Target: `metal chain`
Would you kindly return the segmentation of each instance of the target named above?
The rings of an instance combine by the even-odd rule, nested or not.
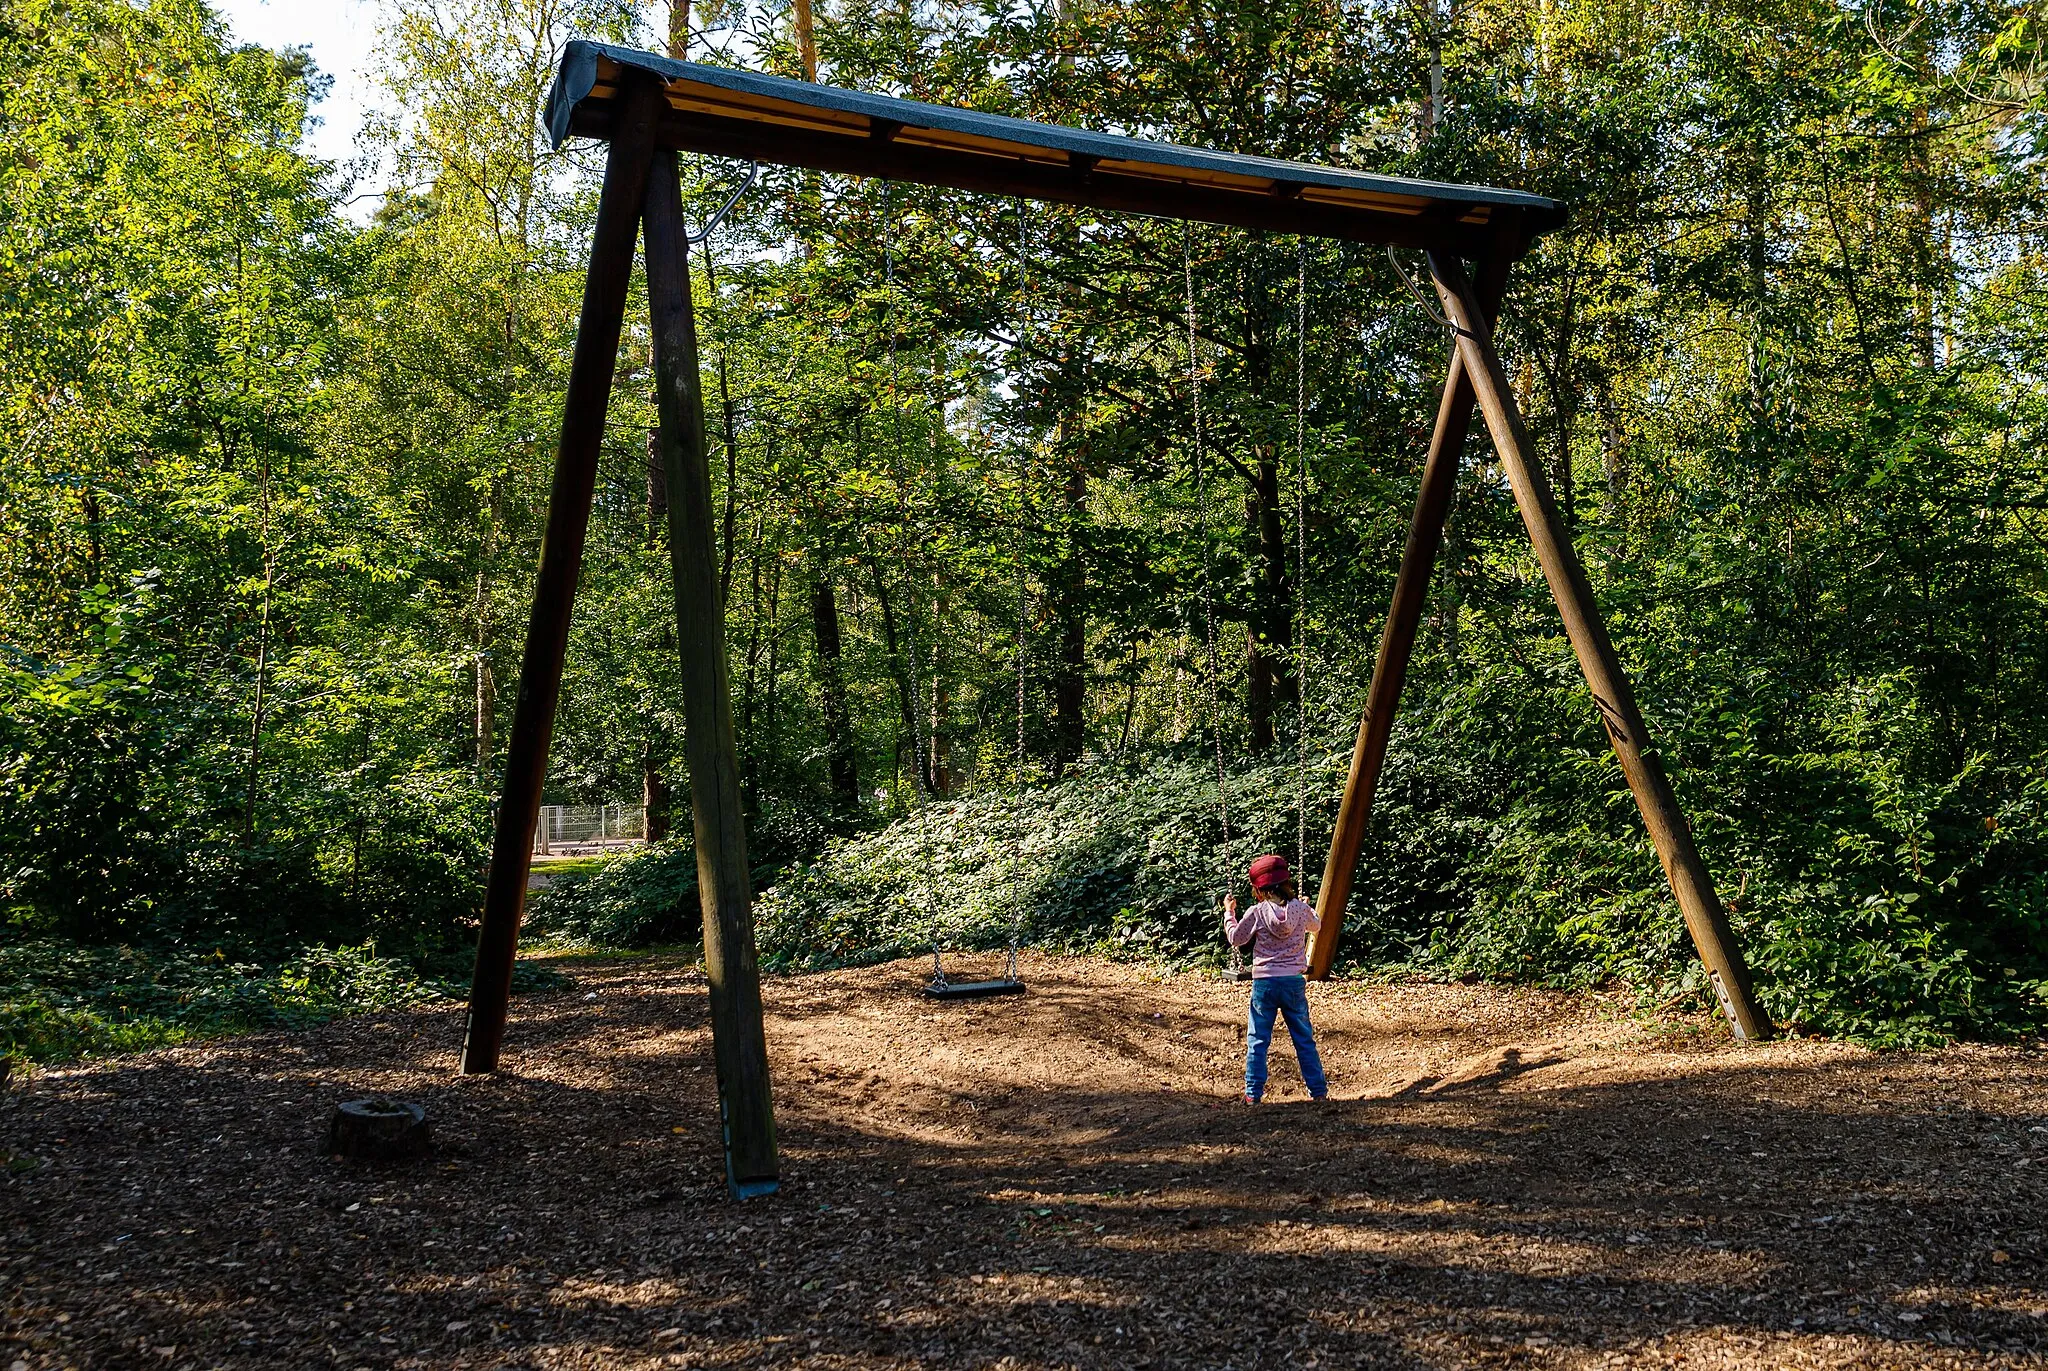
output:
[[[898,506],[898,543],[905,611],[904,623],[906,682],[913,753],[913,777],[925,889],[925,913],[930,929],[933,970],[931,985],[941,987],[947,984],[942,961],[936,884],[929,827],[924,743],[919,724],[921,693],[918,672],[918,649],[914,612],[915,583],[909,537],[906,486],[902,470],[901,415],[893,239],[893,200],[891,184],[885,182],[883,192],[884,219],[883,234],[887,336],[888,394],[892,417],[892,463]]]
[[[1198,329],[1189,230],[1183,230],[1186,323],[1193,418],[1193,477],[1196,490],[1198,532],[1202,559],[1201,585],[1208,664],[1207,691],[1216,770],[1223,853],[1223,895],[1227,900],[1231,888],[1230,863],[1231,840],[1228,792],[1220,712],[1219,663],[1210,545],[1210,523],[1206,486],[1205,437]],[[1231,967],[1233,974],[1241,968],[1241,952],[1234,942],[1231,949]]]
[[[1017,459],[1019,514],[1016,554],[1017,621],[1015,650],[1017,731],[1014,775],[1017,788],[1022,791],[1027,760],[1026,735],[1028,585],[1026,559],[1031,531],[1030,476],[1030,444],[1019,444]],[[1014,200],[1017,216],[1019,275],[1019,355],[1029,337],[1031,322],[1029,262],[1025,203],[1021,197]],[[1025,908],[1020,898],[1013,905],[1012,922],[1005,978],[1016,982],[1019,947],[1025,930]]]
[[[1019,498],[1018,541],[1016,551],[1017,626],[1015,655],[1016,677],[1016,730],[1015,785],[1023,787],[1026,763],[1027,625],[1029,607],[1026,559],[1030,537],[1030,443],[1019,445],[1017,463]],[[1019,351],[1021,356],[1031,328],[1029,263],[1023,200],[1016,200],[1020,273],[1019,294]]]
[[[1297,570],[1294,600],[1294,641],[1296,664],[1298,801],[1297,882],[1305,882],[1309,796],[1308,656],[1306,598],[1308,583],[1306,524],[1308,468],[1305,434],[1306,402],[1306,281],[1307,259],[1305,239],[1297,236],[1296,363],[1295,445],[1296,449],[1296,538]]]

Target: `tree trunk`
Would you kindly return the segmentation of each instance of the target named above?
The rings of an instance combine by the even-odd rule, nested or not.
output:
[[[736,413],[730,387],[727,349],[721,340],[718,359],[718,379],[720,392],[725,476],[722,498],[720,580],[721,605],[729,602],[731,574],[734,560],[737,511],[737,488]],[[707,241],[703,251],[707,288],[714,300],[718,298],[714,260]],[[773,468],[772,445],[766,464],[769,469]]]
[[[945,646],[947,639],[944,626],[948,602],[942,578],[935,574],[931,658],[929,665],[927,744],[929,789],[934,796],[944,796],[951,792],[953,778],[949,771],[945,738],[950,712],[950,700],[945,681]]]
[[[475,690],[473,736],[475,764],[479,776],[487,780],[492,773],[496,687],[493,659],[495,632],[489,589],[489,573],[496,554],[502,505],[501,481],[494,477],[490,483],[487,499],[484,541],[477,573],[473,611],[475,647]]]
[[[887,593],[886,585],[879,564],[870,553],[869,566],[883,623],[885,642],[898,699],[900,723],[904,735],[914,741],[918,734],[915,716],[915,704],[910,687],[894,609]],[[923,769],[920,765],[916,770],[922,782]]]
[[[762,593],[760,552],[763,532],[763,511],[757,507],[749,566],[750,585],[749,626],[742,691],[742,708],[740,728],[743,750],[743,786],[751,813],[754,806],[758,776],[755,753],[757,680],[760,661]]]
[[[1748,370],[1749,404],[1752,426],[1760,428],[1767,414],[1768,402],[1764,341],[1767,326],[1768,290],[1768,243],[1767,238],[1770,204],[1762,166],[1759,160],[1750,166],[1745,209],[1745,251],[1752,316],[1752,334],[1749,347]]]
[[[835,587],[825,562],[813,551],[812,615],[820,696],[827,743],[828,767],[835,810],[845,817],[857,813],[859,798],[858,772],[843,672],[841,627]]]
[[[667,42],[667,56],[678,61],[687,60],[691,16],[689,0],[670,0]]]
[[[652,743],[644,743],[643,748],[643,777],[644,837],[647,842],[658,842],[667,838],[671,832],[672,792],[661,769],[656,763]]]
[[[475,768],[480,777],[488,777],[491,771],[495,701],[495,680],[490,657],[492,639],[486,570],[480,567],[475,578],[474,623],[474,684],[473,751]]]
[[[750,748],[750,753],[758,752],[770,770],[770,785],[774,784],[773,765],[775,760],[778,731],[779,637],[779,608],[783,569],[781,559],[777,557],[772,564],[768,589],[766,635],[767,640],[764,722],[760,748]],[[757,800],[758,796],[749,796],[750,800]]]
[[[1575,323],[1575,294],[1567,287],[1557,339],[1555,369],[1552,376],[1553,406],[1557,428],[1554,478],[1558,503],[1567,527],[1576,531],[1576,492],[1573,461],[1573,439],[1579,404],[1573,358]]]
[[[817,82],[818,65],[812,0],[794,0],[794,25],[800,63],[804,81]]]
[[[1600,412],[1602,431],[1601,451],[1603,471],[1610,501],[1615,505],[1617,518],[1625,518],[1625,512],[1619,508],[1628,483],[1627,464],[1623,433],[1615,399],[1610,393],[1601,405]]]
[[[1287,569],[1287,545],[1279,510],[1279,472],[1275,449],[1268,444],[1257,451],[1255,481],[1247,495],[1247,514],[1257,551],[1257,591],[1248,626],[1247,655],[1249,717],[1252,749],[1257,754],[1270,750],[1275,740],[1275,718],[1280,706],[1294,699],[1294,676],[1286,661],[1292,645],[1291,587]]]

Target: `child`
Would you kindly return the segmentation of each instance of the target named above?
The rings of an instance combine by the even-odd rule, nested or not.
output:
[[[1226,898],[1224,921],[1227,940],[1235,946],[1253,945],[1253,987],[1250,999],[1244,1099],[1247,1104],[1259,1104],[1268,1078],[1267,1059],[1276,1013],[1285,1018],[1304,1082],[1315,1100],[1326,1099],[1327,1085],[1310,1023],[1305,988],[1307,934],[1320,928],[1320,919],[1310,906],[1296,897],[1291,873],[1283,857],[1270,854],[1256,858],[1248,874],[1258,903],[1239,919],[1235,894]]]

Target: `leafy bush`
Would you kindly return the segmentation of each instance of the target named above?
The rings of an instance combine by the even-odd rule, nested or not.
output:
[[[369,941],[418,957],[459,942],[479,903],[490,834],[489,804],[471,769],[400,769],[293,792],[273,823],[245,829],[239,794],[242,758],[194,743],[206,721],[166,662],[146,657],[132,640],[152,603],[150,585],[140,584],[124,602],[105,605],[98,656],[67,663],[0,659],[0,923],[21,936],[49,936],[95,943],[183,941],[275,962],[290,947],[316,941],[345,944]]]
[[[525,926],[536,935],[610,947],[638,947],[697,939],[701,929],[701,907],[698,901],[694,849],[687,838],[671,838],[606,861],[593,871],[568,871],[558,882],[533,893],[528,900]]]
[[[1781,1022],[1807,1032],[1900,1046],[2031,1031],[2048,1023],[2048,780],[1961,774],[1905,784],[1896,747],[1912,730],[1898,717],[1862,730],[1837,717],[1852,745],[1829,757],[1767,758],[1770,783],[1746,793],[1739,771],[1722,807],[1702,812],[1701,835],[1767,1006]],[[1340,965],[1573,986],[1626,983],[1648,1004],[1710,1007],[1708,986],[1632,799],[1596,728],[1561,737],[1528,673],[1474,677],[1401,716],[1347,919]],[[760,896],[755,909],[764,964],[795,970],[861,964],[948,947],[999,948],[1017,924],[1032,945],[1214,965],[1223,955],[1212,906],[1226,872],[1240,885],[1249,856],[1264,849],[1295,856],[1297,769],[1286,759],[1231,775],[1233,841],[1224,849],[1213,773],[1202,758],[1170,756],[1131,766],[1099,766],[1055,787],[946,802],[875,833],[839,841]],[[1308,883],[1315,884],[1343,782],[1345,757],[1332,749],[1311,764]],[[2009,797],[1989,824],[1957,822],[1987,787]],[[1567,705],[1583,686],[1552,676]]]
[[[881,831],[836,842],[818,860],[796,866],[756,902],[761,957],[771,966],[805,969],[869,963],[928,950],[935,936],[946,946],[990,948],[1006,945],[1015,927],[1031,944],[1120,955],[1151,955],[1191,964],[1221,959],[1214,902],[1229,872],[1240,881],[1251,856],[1267,849],[1293,853],[1295,772],[1291,761],[1250,769],[1232,777],[1231,841],[1225,845],[1214,774],[1199,755],[1159,759],[1139,768],[1100,765],[1059,786],[940,802]],[[1329,759],[1317,764],[1311,834],[1326,832],[1340,775]]]
[[[1826,692],[1799,692],[1777,679],[1687,664],[1691,682],[1720,682],[1683,713],[1652,721],[1767,1008],[1782,1025],[1891,1047],[2030,1032],[2048,1023],[2048,766],[1997,768],[1981,755],[1954,756],[1929,719],[1924,693],[1907,677],[1875,678]],[[1635,987],[1647,1003],[1710,1006],[1708,985],[1618,768],[1599,733],[1581,681],[1541,660],[1527,670],[1479,672],[1416,703],[1402,718],[1347,935],[1346,952],[1435,972],[1572,985],[1618,982]]]
[[[0,910],[63,937],[113,939],[146,927],[153,916],[155,896],[168,886],[177,866],[175,821],[155,783],[160,765],[176,766],[184,750],[154,687],[155,669],[147,662],[124,663],[113,653],[111,661],[34,670],[0,663]]]

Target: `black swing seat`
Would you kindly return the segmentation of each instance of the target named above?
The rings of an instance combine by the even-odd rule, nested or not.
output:
[[[953,1000],[974,999],[1024,993],[1027,987],[1020,980],[1005,978],[992,980],[961,982],[933,980],[924,987],[924,994],[928,997],[941,1000]]]

